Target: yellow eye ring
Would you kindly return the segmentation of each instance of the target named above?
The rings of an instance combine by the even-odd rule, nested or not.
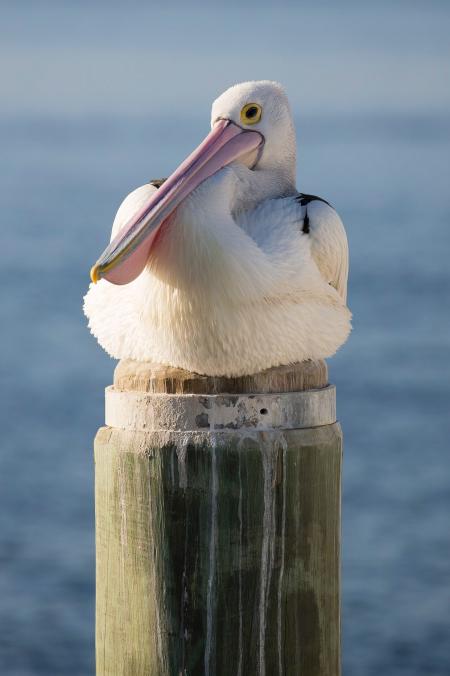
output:
[[[242,109],[240,113],[240,118],[242,123],[246,125],[250,125],[258,123],[261,119],[262,115],[262,109],[260,105],[256,103],[247,103]]]

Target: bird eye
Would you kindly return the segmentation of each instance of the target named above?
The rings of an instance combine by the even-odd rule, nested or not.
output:
[[[255,124],[261,120],[262,114],[262,109],[260,105],[256,103],[250,103],[245,105],[242,109],[240,114],[241,122],[247,125],[251,124]]]

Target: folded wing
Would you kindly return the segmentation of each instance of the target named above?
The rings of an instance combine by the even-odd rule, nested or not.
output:
[[[130,193],[122,202],[118,210],[113,223],[111,234],[111,240],[115,237],[123,226],[140,210],[151,195],[153,193],[161,186],[165,179],[155,179],[146,184],[139,187]]]
[[[346,302],[349,265],[348,243],[344,226],[339,216],[332,206],[320,197],[300,193],[296,199],[301,209],[301,226],[304,233],[310,237],[311,243],[311,251],[316,264],[326,281],[336,289],[344,302]]]

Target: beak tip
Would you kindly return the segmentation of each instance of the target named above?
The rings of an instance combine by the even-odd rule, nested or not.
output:
[[[91,269],[90,272],[90,277],[93,283],[96,284],[100,278],[100,272],[99,267],[96,263]]]

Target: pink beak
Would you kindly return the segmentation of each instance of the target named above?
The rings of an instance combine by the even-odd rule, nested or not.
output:
[[[212,130],[202,142],[149,199],[145,205],[129,220],[105,250],[91,270],[91,278],[94,283],[102,277],[115,284],[125,284],[134,280],[142,271],[146,264],[153,244],[162,225],[184,199],[204,181],[225,166],[242,156],[263,146],[264,138],[259,132],[244,129],[229,120],[220,119],[215,124]]]

